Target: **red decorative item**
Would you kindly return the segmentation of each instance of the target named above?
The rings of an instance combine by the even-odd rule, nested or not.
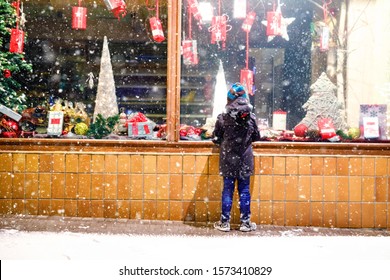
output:
[[[281,28],[282,20],[282,13],[279,11],[269,11],[271,12],[267,12],[267,36],[277,36],[282,34]]]
[[[215,44],[221,42],[222,42],[223,46],[224,49],[225,45],[227,29],[227,18],[226,14],[221,16],[214,16],[212,19],[212,24],[209,30],[212,34],[211,35],[211,44]]]
[[[228,25],[227,26],[228,16],[226,15],[221,15],[221,0],[219,0],[218,3],[219,8],[218,9],[218,16],[213,16],[211,25],[208,29],[209,32],[211,32],[211,44],[217,44],[222,43],[222,49],[225,49],[226,37],[226,33],[231,30],[232,26]]]
[[[11,71],[9,69],[5,69],[4,71],[3,69],[3,76],[6,78],[10,78],[11,76]]]
[[[20,30],[19,28],[20,8],[20,1],[16,1],[11,4],[16,10],[17,21],[16,22],[16,28],[11,29],[11,34],[9,50],[12,53],[23,53],[24,43],[24,31]]]
[[[328,2],[327,2],[324,0],[323,1],[323,9],[324,19],[325,27],[324,25],[321,29],[320,40],[320,50],[323,51],[328,51],[329,49],[330,30],[328,26],[326,25],[328,21],[328,15],[329,11],[328,6],[329,5],[332,3],[332,0],[331,0]]]
[[[186,0],[188,1],[188,5],[192,14],[196,20],[200,23],[202,23],[202,16],[199,10],[198,1],[196,0]]]
[[[155,8],[147,8],[150,10],[155,10],[156,12],[156,16],[149,19],[149,21],[152,33],[153,40],[159,43],[165,40],[164,34],[161,22],[159,18],[159,2],[160,1],[156,0],[156,4]],[[148,0],[146,2],[147,6],[148,4]]]
[[[1,132],[0,136],[6,138],[17,138],[19,133],[20,133],[19,126],[17,122],[8,118],[9,117],[2,117],[0,120],[0,124]]]
[[[251,29],[255,19],[256,15],[256,13],[252,11],[248,13],[242,25],[242,29],[246,32],[250,32]]]
[[[153,38],[153,40],[160,43],[161,42],[165,40],[164,33],[162,27],[161,21],[156,17],[153,17],[149,19],[151,29]]]
[[[308,128],[305,124],[302,123],[298,124],[298,125],[294,127],[294,132],[295,136],[300,137],[305,137],[308,130]]]
[[[11,35],[10,46],[9,51],[12,53],[23,53],[24,43],[24,31],[21,30],[17,28],[11,30]]]
[[[333,120],[329,118],[324,118],[319,120],[318,121],[318,125],[320,134],[322,139],[324,140],[329,139],[335,136],[336,136],[335,128],[333,122]]]
[[[126,7],[126,3],[122,0],[104,0],[105,3],[107,8],[111,11],[113,12],[114,16],[118,18],[119,21],[121,16],[122,18],[127,14]]]
[[[186,65],[197,65],[199,62],[197,50],[197,41],[195,40],[185,40],[182,42],[183,56],[183,63]]]
[[[254,78],[253,71],[252,71],[248,69],[242,69],[240,75],[240,83],[244,86],[247,93],[251,95],[253,95],[253,76]]]
[[[72,29],[80,30],[84,30],[86,29],[87,13],[87,8],[83,7],[81,7],[81,0],[79,0],[79,6],[77,7],[72,7]]]

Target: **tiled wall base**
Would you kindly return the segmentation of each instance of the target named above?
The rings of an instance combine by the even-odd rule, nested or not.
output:
[[[0,152],[0,214],[57,215],[66,216],[120,218],[157,220],[178,220],[199,223],[213,222],[219,219],[222,181],[218,173],[218,154],[196,154],[82,153],[60,152],[18,152]],[[289,155],[255,155],[255,175],[251,177],[252,208],[252,220],[259,224],[270,224],[292,226],[345,227],[362,228],[390,228],[390,171],[390,157],[385,156]],[[239,211],[236,194],[233,209],[233,223],[239,223]]]

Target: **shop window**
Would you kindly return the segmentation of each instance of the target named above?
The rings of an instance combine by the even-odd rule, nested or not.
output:
[[[111,66],[113,74],[118,112],[124,112],[128,118],[137,114],[141,114],[152,123],[152,129],[146,136],[140,135],[139,139],[153,139],[153,129],[165,122],[166,117],[167,81],[167,39],[155,40],[151,25],[150,18],[156,18],[156,1],[140,1],[126,4],[126,10],[116,13],[107,6],[104,1],[80,1],[82,6],[87,9],[85,29],[78,29],[72,28],[72,7],[78,7],[78,3],[69,3],[69,1],[48,1],[48,3],[31,1],[24,4],[24,12],[28,21],[26,28],[28,35],[25,48],[26,58],[32,63],[34,71],[25,84],[28,89],[28,107],[46,106],[51,108],[58,100],[66,108],[82,103],[92,123],[99,89],[99,83],[107,83],[101,77],[102,54],[105,35],[107,40]],[[161,1],[158,10],[158,18],[161,23],[163,34],[167,35],[167,10],[166,1]],[[68,124],[65,116],[63,129],[71,131],[75,123]],[[44,121],[36,132],[44,134],[48,124]],[[126,140],[126,130],[121,134]]]

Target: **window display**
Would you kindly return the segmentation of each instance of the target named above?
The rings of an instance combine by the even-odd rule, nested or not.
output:
[[[23,117],[16,121],[1,111],[0,137],[38,137],[166,140],[168,114],[180,114],[180,128],[177,132],[181,140],[209,140],[217,114],[224,110],[227,89],[238,81],[244,86],[259,122],[263,141],[370,141],[386,141],[388,136],[388,114],[390,43],[388,33],[390,2],[382,0],[365,3],[357,0],[343,1],[315,0],[249,0],[237,1],[207,0],[184,0],[177,4],[181,11],[173,9],[168,16],[168,6],[174,0],[100,1],[85,0],[79,1],[0,0],[0,16],[7,23],[0,31],[3,37],[1,47],[1,78],[0,105]],[[98,116],[101,123],[116,120],[114,127],[103,134],[87,132]],[[179,79],[168,85],[168,60],[180,59]],[[171,36],[180,36],[180,49],[176,47],[177,57],[168,57],[169,44]],[[171,33],[167,22],[180,18],[179,35]],[[323,137],[325,126],[334,126],[336,137]],[[168,108],[169,98],[177,99],[178,109],[171,113]],[[316,89],[316,85],[325,80],[333,86],[331,90]],[[49,116],[58,115],[49,112],[63,112],[63,119],[59,123]],[[61,133],[51,133],[57,126],[61,125]],[[363,111],[365,107],[387,109]],[[179,88],[180,96],[171,92]],[[144,116],[136,126],[138,115]]]

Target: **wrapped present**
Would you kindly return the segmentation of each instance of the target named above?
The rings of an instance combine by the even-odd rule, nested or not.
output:
[[[150,121],[146,121],[148,122],[132,122],[128,123],[128,136],[132,138],[139,138],[152,137],[153,135],[153,131],[154,127],[153,125],[154,123]]]
[[[319,120],[318,119],[318,123],[319,131],[320,135],[323,140],[326,140],[336,136],[336,133],[332,118],[324,118]]]
[[[387,140],[387,104],[360,104],[360,114],[359,125],[361,129],[361,137],[368,138],[377,138],[381,140]],[[372,128],[365,132],[364,123],[365,118],[377,118],[379,134],[377,137],[373,137]],[[371,119],[367,119],[368,122]]]
[[[128,129],[128,136],[132,138],[148,138],[153,137],[153,132],[155,125],[156,127],[155,123],[150,120],[143,114],[139,112],[138,112],[129,116],[126,124]]]

